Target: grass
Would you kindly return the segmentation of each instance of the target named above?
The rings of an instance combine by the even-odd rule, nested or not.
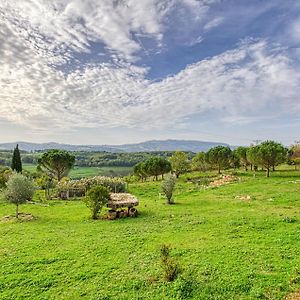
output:
[[[71,171],[69,176],[76,179],[78,178],[87,177],[91,177],[99,175],[104,176],[125,176],[132,172],[132,167],[114,167],[116,166],[108,167],[81,167],[75,166]],[[36,165],[32,164],[23,164],[23,168],[28,171],[33,172],[36,170]]]
[[[175,198],[176,205],[167,206],[159,196],[159,183],[151,182],[130,184],[130,191],[140,199],[140,216],[136,218],[111,221],[101,220],[95,221],[89,220],[89,212],[81,201],[54,201],[43,204],[29,204],[21,206],[21,212],[32,213],[38,219],[28,222],[0,222],[0,299],[263,299],[284,299],[285,295],[300,288],[300,207],[299,200],[300,184],[294,181],[300,179],[300,172],[283,169],[271,174],[271,178],[265,178],[260,171],[255,178],[249,173],[238,171],[239,182],[213,189],[203,189],[185,179],[206,175],[194,173],[182,176],[178,182]],[[163,281],[163,272],[160,265],[160,247],[163,243],[172,247],[171,255],[178,263],[182,271],[180,275],[174,282],[168,283]],[[0,216],[14,213],[14,206],[1,202],[0,207]],[[241,200],[236,196],[251,195],[250,201]]]

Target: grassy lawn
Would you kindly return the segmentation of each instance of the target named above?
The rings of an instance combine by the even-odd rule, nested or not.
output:
[[[71,171],[69,176],[72,178],[76,178],[89,177],[100,175],[105,176],[125,176],[132,172],[132,167],[113,167],[115,166],[109,167],[79,167],[75,166]],[[28,171],[32,172],[36,170],[36,165],[32,164],[23,164],[23,168]]]
[[[43,204],[29,204],[21,206],[21,212],[32,213],[38,219],[28,222],[0,222],[0,299],[180,299],[284,299],[285,295],[300,288],[300,203],[299,199],[300,185],[300,172],[288,171],[283,169],[271,174],[272,178],[266,179],[261,172],[254,178],[251,173],[238,172],[239,182],[213,189],[202,189],[194,183],[187,182],[186,178],[200,176],[195,173],[182,176],[178,182],[175,200],[177,204],[168,206],[158,196],[160,183],[152,182],[130,184],[130,191],[140,199],[140,217],[110,221],[104,220],[93,221],[89,219],[89,212],[81,201],[53,201]],[[180,264],[182,272],[178,279],[171,283],[165,283],[162,278],[159,256],[160,244],[169,244],[173,248],[172,255]],[[13,214],[14,206],[0,202],[0,216]],[[251,200],[240,200],[241,195],[251,195]]]

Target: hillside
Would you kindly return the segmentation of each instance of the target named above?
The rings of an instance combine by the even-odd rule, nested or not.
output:
[[[48,143],[31,143],[27,142],[4,143],[0,144],[0,150],[12,150],[15,146],[18,143],[21,150],[30,151],[38,151],[52,149],[60,149],[70,151],[96,151],[119,152],[140,152],[163,151],[173,151],[177,150],[197,152],[206,151],[213,147],[218,145],[222,145],[229,146],[228,144],[216,142],[212,142],[191,140],[174,140],[171,139],[167,140],[152,140],[134,144],[112,145],[76,145],[56,143],[52,142]]]

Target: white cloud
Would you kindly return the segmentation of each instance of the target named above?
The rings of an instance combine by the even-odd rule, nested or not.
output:
[[[138,67],[130,60],[142,46],[132,37],[132,33],[149,36],[161,43],[169,14],[179,6],[192,14],[194,18],[201,20],[208,8],[204,2],[190,0],[178,1],[140,1],[136,0],[120,1],[105,0],[101,1],[53,1],[6,1],[1,3],[2,11],[0,18],[0,119],[27,126],[36,130],[53,130],[72,129],[80,127],[125,127],[166,128],[172,126],[184,127],[190,118],[204,118],[208,112],[219,116],[225,122],[250,122],[282,113],[300,113],[298,97],[300,84],[299,71],[288,58],[284,50],[268,44],[264,41],[248,41],[243,43],[236,49],[190,65],[181,71],[158,82],[152,82],[146,78],[148,67]],[[111,50],[116,52],[114,63],[98,63],[86,65],[79,69],[66,73],[62,71],[65,62],[73,58],[74,52],[89,52],[91,41],[96,42],[101,41]],[[221,21],[212,20],[207,26],[211,28]],[[131,58],[126,62],[119,58]]]
[[[89,0],[55,0],[51,1],[41,0],[28,0],[20,1],[4,0],[0,5],[3,17],[11,22],[19,32],[20,37],[30,41],[30,45],[40,52],[46,49],[56,54],[61,54],[66,60],[70,55],[70,51],[83,52],[89,52],[91,42],[102,42],[110,51],[116,51],[119,56],[126,59],[134,59],[134,55],[143,48],[140,41],[134,37],[135,34],[151,37],[160,45],[169,16],[172,16],[173,12],[182,9],[187,13],[184,17],[189,17],[191,24],[204,16],[208,6],[200,1],[192,0],[162,0],[103,0],[99,1]]]
[[[14,27],[1,23],[0,39],[6,42],[0,45],[0,52],[2,63],[0,67],[0,118],[37,129],[45,128],[51,130],[55,128],[98,127],[114,127],[118,126],[131,127],[159,128],[177,125],[182,126],[192,116],[204,117],[206,112],[221,113],[224,121],[252,120],[292,109],[300,112],[298,100],[300,82],[299,73],[286,56],[283,49],[277,48],[273,49],[264,41],[242,43],[239,48],[191,65],[178,73],[159,82],[152,82],[146,79],[147,69],[138,67],[129,63],[123,63],[118,65],[106,64],[89,65],[82,69],[74,71],[66,75],[49,64],[49,57],[44,57],[31,48],[18,44],[18,37]]]

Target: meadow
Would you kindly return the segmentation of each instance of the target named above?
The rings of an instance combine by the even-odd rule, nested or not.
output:
[[[159,196],[160,182],[131,183],[128,190],[140,200],[139,210],[140,215],[136,218],[91,221],[88,210],[80,199],[65,201],[51,201],[21,206],[21,212],[33,214],[37,219],[28,222],[14,221],[0,221],[0,299],[177,299],[285,299],[286,295],[300,288],[300,225],[299,212],[300,172],[283,167],[278,171],[272,173],[270,178],[265,178],[261,171],[254,177],[251,172],[238,171],[236,175],[240,180],[234,183],[214,188],[204,188],[196,183],[208,174],[195,172],[183,175],[178,181],[174,198],[176,205],[166,205],[164,199]],[[164,282],[160,261],[160,248],[161,244],[168,244],[172,248],[171,255],[179,263],[181,270],[179,277],[173,282]],[[0,217],[14,213],[14,206],[0,202]]]
[[[125,176],[131,173],[133,168],[131,167],[114,166],[96,167],[82,167],[76,166],[74,167],[73,167],[69,175],[70,178],[75,179],[81,178],[84,177],[91,177],[100,175],[101,176]],[[37,165],[33,164],[28,164],[24,163],[23,166],[24,170],[26,170],[30,172],[34,172],[36,169]]]

